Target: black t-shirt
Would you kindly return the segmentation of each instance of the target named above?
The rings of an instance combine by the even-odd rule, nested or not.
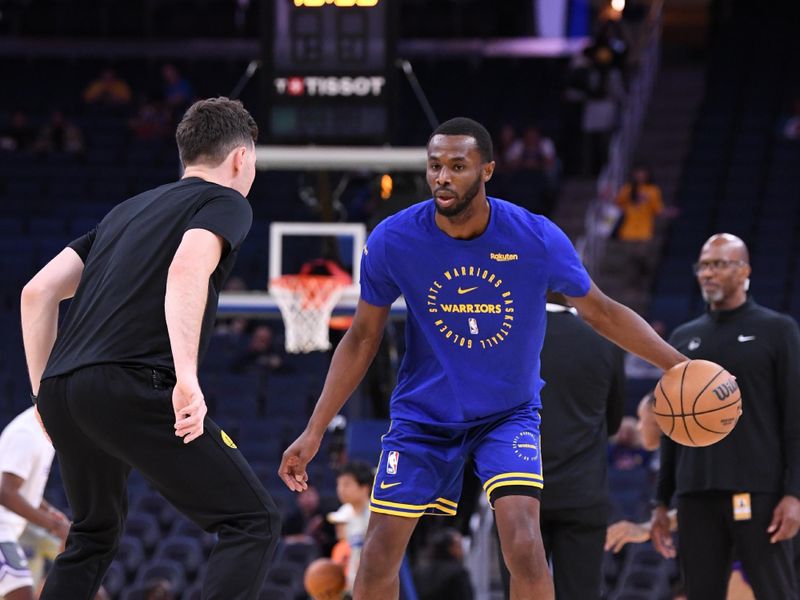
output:
[[[202,325],[199,354],[201,360],[206,348],[217,309],[218,295],[252,223],[252,210],[247,200],[235,190],[196,178],[187,178],[145,192],[120,204],[110,211],[95,229],[68,244],[85,262],[82,278],[59,332],[42,379],[68,373],[90,365],[108,363],[145,366],[174,370],[164,308],[168,270],[185,232],[192,229],[205,229],[225,239],[221,260],[209,280],[207,303]]]

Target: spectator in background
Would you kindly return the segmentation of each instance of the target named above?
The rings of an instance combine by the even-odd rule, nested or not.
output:
[[[352,505],[353,514],[346,524],[346,539],[350,549],[350,557],[347,569],[347,590],[352,591],[354,582],[358,567],[370,516],[369,505],[370,495],[374,477],[371,466],[364,462],[358,461],[352,461],[344,465],[339,471],[337,478],[337,495],[341,503]]]
[[[282,535],[287,543],[300,542],[311,542],[316,544],[322,553],[327,554],[330,550],[334,541],[334,534],[332,526],[325,520],[326,507],[323,508],[319,492],[312,484],[297,496],[295,508],[289,514],[284,521],[282,529]]]
[[[636,418],[627,416],[623,418],[618,433],[611,440],[608,451],[610,492],[614,515],[630,519],[639,519],[646,514],[654,478],[652,467],[652,453],[643,449]]]
[[[550,138],[542,136],[538,127],[531,126],[526,128],[523,135],[520,156],[520,163],[522,168],[541,171],[549,175],[553,175],[557,159],[555,146]]]
[[[605,66],[611,69],[616,69],[624,75],[627,68],[627,62],[630,46],[629,40],[622,23],[622,14],[610,5],[600,12],[590,48],[592,53],[596,53],[602,49],[610,53],[611,59]]]
[[[55,451],[37,421],[34,407],[30,407],[11,421],[0,435],[0,596],[10,600],[33,600],[33,577],[24,552],[19,544],[19,540],[28,522],[39,526],[61,540],[62,546],[66,539],[70,525],[66,516],[42,499]]]
[[[176,597],[171,584],[167,579],[157,579],[148,583],[145,591],[143,600],[174,600]]]
[[[273,331],[267,324],[259,324],[253,331],[245,348],[239,354],[232,364],[232,370],[239,372],[249,370],[271,371],[280,369],[283,365],[283,356],[275,350],[273,343]]]
[[[522,140],[523,144],[520,160],[521,168],[541,172],[545,179],[545,202],[546,210],[542,211],[548,214],[558,186],[558,162],[555,145],[550,138],[542,136],[538,127],[531,126],[525,129]]]
[[[496,168],[496,172],[507,172],[517,170],[520,166],[524,147],[522,139],[519,138],[513,125],[507,123],[502,126],[498,136],[495,152]]]
[[[464,556],[462,535],[456,530],[451,528],[444,528],[434,534],[427,550],[429,556],[414,570],[414,579],[419,600],[473,600],[474,594],[469,574],[463,563]]]
[[[132,99],[132,94],[131,89],[127,82],[118,76],[113,68],[107,68],[102,71],[99,77],[90,82],[83,92],[83,99],[86,104],[119,107],[129,105]]]
[[[327,514],[327,521],[335,527],[337,541],[332,548],[330,556],[332,561],[342,566],[346,577],[348,576],[348,570],[351,554],[351,550],[347,540],[347,523],[354,517],[354,510],[351,504],[347,503],[342,505],[335,511]]]
[[[614,50],[601,36],[573,58],[567,78],[565,97],[568,106],[569,120],[573,122],[572,127],[568,123],[567,128],[575,132],[575,120],[580,122],[581,149],[580,172],[585,176],[598,174],[606,161],[610,137],[618,122],[620,104],[626,94],[623,71],[619,67],[619,60]]]
[[[638,416],[637,429],[641,445],[645,450],[653,452],[658,450],[660,444],[661,430],[656,420],[653,407],[654,401],[654,396],[653,392],[649,392],[641,399],[637,408],[637,416]]]
[[[612,235],[622,243],[621,250],[624,254],[625,267],[623,277],[629,290],[644,294],[649,288],[656,261],[658,257],[654,247],[655,223],[660,216],[671,217],[676,214],[674,210],[665,210],[660,189],[655,183],[650,168],[641,163],[633,167],[629,181],[623,185],[616,197],[615,202],[622,212],[619,222]]]
[[[0,133],[0,150],[13,151],[26,151],[31,149],[35,138],[35,133],[29,123],[27,115],[22,110],[18,110],[13,113],[8,123]]]
[[[664,212],[664,208],[661,191],[654,181],[652,172],[648,166],[639,163],[633,167],[629,181],[622,186],[615,200],[616,204],[622,211],[621,219],[616,236],[618,240],[634,243],[648,243],[654,238],[656,218]]]
[[[181,112],[192,103],[194,96],[193,87],[186,78],[184,78],[173,64],[168,63],[163,65],[162,69],[163,89],[163,99],[166,104],[174,115]]]
[[[161,102],[154,101],[144,97],[141,102],[136,115],[129,120],[129,127],[135,139],[143,141],[166,139],[171,133],[171,120],[170,113]]]
[[[76,125],[66,120],[63,113],[59,110],[54,110],[51,114],[49,121],[40,129],[34,147],[35,152],[44,154],[58,152],[69,154],[83,154],[85,147],[83,133]]]

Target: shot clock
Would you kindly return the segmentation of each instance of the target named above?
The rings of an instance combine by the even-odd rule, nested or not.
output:
[[[390,131],[394,82],[393,64],[395,39],[391,6],[398,0],[272,0],[271,22],[263,43],[267,72],[269,140],[273,143],[304,144],[373,144],[387,142]]]

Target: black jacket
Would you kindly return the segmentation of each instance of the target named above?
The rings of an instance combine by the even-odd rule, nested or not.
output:
[[[720,491],[787,494],[800,497],[800,329],[793,318],[762,307],[749,298],[746,303],[734,310],[710,312],[676,329],[669,341],[689,358],[710,360],[724,367],[735,376],[742,394],[743,412],[734,430],[720,442],[704,448],[683,447],[662,435],[661,458],[657,500],[668,505],[673,495],[707,491]]]

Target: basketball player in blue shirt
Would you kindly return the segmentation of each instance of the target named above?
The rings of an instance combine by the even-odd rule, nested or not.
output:
[[[539,433],[540,352],[546,325],[545,295],[548,290],[564,293],[588,324],[619,345],[666,370],[686,358],[667,344],[634,312],[604,295],[591,281],[566,235],[550,221],[505,201],[486,196],[485,186],[494,169],[490,136],[484,127],[471,119],[457,118],[438,126],[428,141],[427,179],[434,197],[386,219],[371,233],[362,255],[361,296],[352,325],[336,350],[321,396],[305,431],[284,453],[279,475],[294,492],[307,488],[306,466],[318,450],[325,429],[360,382],[376,352],[392,302],[402,294],[407,304],[406,351],[391,402],[392,425],[382,440],[382,452],[370,502],[372,514],[354,589],[354,600],[386,600],[399,597],[399,565],[418,518],[426,514],[456,515],[464,460],[471,455],[496,518],[503,555],[511,575],[511,600],[553,598],[553,590],[539,531],[539,494],[543,486]]]

